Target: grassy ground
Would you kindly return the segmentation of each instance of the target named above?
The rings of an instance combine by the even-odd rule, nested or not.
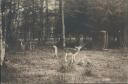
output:
[[[11,54],[8,53],[7,59],[5,63],[5,65],[2,69],[2,84],[52,84],[71,83],[108,83],[112,82],[121,83],[128,83],[128,51],[126,50],[112,50],[104,51],[86,50],[82,50],[76,58],[77,60],[75,63],[71,64],[69,59],[67,63],[65,63],[63,58],[64,56],[62,52],[63,51],[59,51],[59,58],[55,58],[53,55],[53,53],[52,49],[44,49],[38,50],[39,49],[32,51],[27,51],[25,55],[23,53]]]

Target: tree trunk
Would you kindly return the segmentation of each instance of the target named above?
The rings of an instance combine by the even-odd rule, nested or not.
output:
[[[49,13],[48,8],[48,0],[46,0],[46,22],[45,35],[45,40],[46,42],[49,38],[48,39],[49,35],[49,25],[48,22],[49,24],[49,20],[48,16],[49,18],[48,11]]]
[[[128,48],[128,27],[127,25],[125,29],[124,27],[124,33],[123,31],[124,35],[123,33],[124,39],[124,48]]]
[[[125,21],[124,32],[124,39],[126,46],[124,47],[128,48],[128,9],[127,11],[128,6],[127,4],[125,11],[126,9],[126,13],[124,19],[125,17]],[[128,0],[126,0],[127,1],[128,3]]]
[[[3,12],[5,12],[5,3],[7,3],[3,1],[5,0],[2,0],[0,6],[1,4],[1,10],[0,14],[3,16],[0,16],[0,21],[2,21],[0,27],[0,64],[2,67],[5,56],[5,40],[4,42],[6,34],[5,31],[5,16]]]
[[[0,58],[1,56],[0,61],[0,65],[2,66],[4,60],[5,54],[5,41],[4,43],[3,38],[2,29],[0,25]]]
[[[66,45],[65,40],[65,29],[64,16],[64,4],[63,0],[61,0],[61,4],[62,2],[61,7],[61,11],[62,23],[62,33],[63,43],[63,47],[67,46]]]

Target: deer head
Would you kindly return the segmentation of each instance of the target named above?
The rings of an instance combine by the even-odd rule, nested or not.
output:
[[[80,44],[80,46],[76,46],[75,48],[79,50],[85,46],[86,45],[88,44]]]
[[[57,46],[53,45],[53,48],[57,48]]]
[[[79,50],[83,47],[81,46],[76,46],[75,48]]]

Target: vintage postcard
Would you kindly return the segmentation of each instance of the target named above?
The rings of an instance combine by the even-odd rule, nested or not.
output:
[[[128,0],[0,0],[0,67],[1,75],[0,79],[1,84],[69,84],[73,84],[75,83],[82,84],[128,84]]]

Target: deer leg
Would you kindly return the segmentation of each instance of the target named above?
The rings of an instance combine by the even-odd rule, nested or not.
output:
[[[65,58],[65,62],[67,62],[67,56],[68,56],[66,52]]]
[[[74,61],[74,56],[72,54],[72,64]]]
[[[75,56],[74,54],[73,59],[74,63],[76,61]]]
[[[54,57],[57,58],[58,57],[57,54],[54,54]]]
[[[57,57],[58,57],[58,51],[56,47],[55,50],[54,56]]]

